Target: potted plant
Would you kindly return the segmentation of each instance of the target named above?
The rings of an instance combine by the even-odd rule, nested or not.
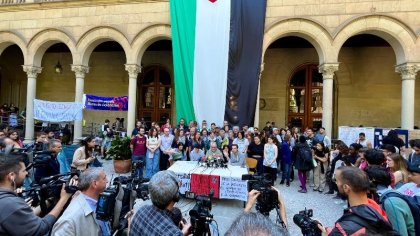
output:
[[[112,141],[111,146],[107,152],[108,157],[112,157],[113,161],[114,169],[116,173],[126,173],[130,171],[131,169],[131,155],[130,143],[131,139],[129,137],[121,138],[118,136]]]

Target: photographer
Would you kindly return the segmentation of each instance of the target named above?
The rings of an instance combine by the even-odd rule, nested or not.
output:
[[[42,179],[40,178],[56,175],[60,173],[60,165],[57,159],[58,152],[59,153],[62,149],[62,145],[60,140],[55,139],[51,141],[50,140],[49,145],[48,152],[44,152],[40,154],[35,156],[35,161],[38,161],[42,162],[42,166],[38,167],[36,167],[35,171],[34,178],[37,183]]]
[[[226,232],[225,236],[234,236],[238,235],[245,236],[251,236],[255,235],[262,236],[284,236],[289,235],[286,230],[273,223],[271,220],[259,213],[249,212],[251,213],[244,213],[239,216],[235,220],[232,224],[228,231]]]
[[[245,208],[244,211],[245,212],[249,213],[256,202],[261,193],[258,191],[254,189],[248,193],[248,200]],[[273,190],[277,191],[279,205],[280,215],[286,227],[288,226],[286,214],[284,199],[281,193],[276,188],[272,187]]]
[[[327,230],[319,223],[318,227],[322,232],[323,235],[360,235],[364,234],[383,235],[395,235],[389,222],[386,214],[376,202],[368,198],[368,192],[370,188],[370,184],[369,179],[366,173],[358,168],[344,166],[337,168],[336,175],[336,180],[339,192],[348,198],[349,208],[345,210],[343,216],[337,220],[334,227],[327,234]]]
[[[22,158],[16,155],[6,155],[0,154],[0,209],[2,209],[0,216],[0,235],[44,235],[49,232],[71,195],[64,190],[64,184],[61,191],[60,198],[53,209],[43,218],[36,216],[28,204],[14,192],[17,188],[21,187],[24,179],[27,174],[26,168]]]
[[[106,188],[107,178],[105,171],[101,168],[90,168],[83,172],[82,172],[79,178],[79,188],[81,192],[77,197],[73,199],[63,214],[54,225],[52,235],[98,235],[107,236],[111,235],[109,223],[95,219],[95,214],[94,214],[99,196]]]
[[[130,236],[149,235],[187,235],[191,224],[182,222],[181,221],[182,231],[175,224],[171,218],[172,214],[171,212],[175,204],[180,199],[179,188],[179,180],[175,173],[171,171],[160,171],[152,177],[149,183],[149,191],[151,200],[154,205],[147,205],[141,206],[135,214],[132,221],[130,231]]]

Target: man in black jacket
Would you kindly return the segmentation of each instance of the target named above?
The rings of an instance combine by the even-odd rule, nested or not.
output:
[[[51,230],[54,223],[57,219],[71,195],[64,190],[64,184],[61,193],[60,198],[55,206],[45,217],[41,218],[35,215],[31,207],[25,202],[23,198],[18,197],[15,192],[16,188],[21,187],[24,179],[27,174],[26,168],[22,158],[18,156],[9,154],[8,155],[0,154],[0,235],[45,235]]]

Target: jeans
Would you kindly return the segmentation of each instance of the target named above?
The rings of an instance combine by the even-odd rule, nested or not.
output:
[[[283,170],[282,175],[282,181],[287,180],[285,181],[290,182],[290,169],[291,165],[290,163],[286,163],[282,162],[282,166]]]
[[[153,153],[152,153],[148,150],[147,149],[146,158],[146,178],[150,178],[159,171],[160,154],[160,150],[158,149]]]
[[[132,157],[132,162],[141,162],[139,161],[143,162],[143,163],[141,168],[137,167],[136,171],[135,176],[141,179],[142,177],[143,179],[143,170],[145,162],[145,156],[143,155],[135,156],[134,154]]]

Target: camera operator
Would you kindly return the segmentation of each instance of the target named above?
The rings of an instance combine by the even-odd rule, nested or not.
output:
[[[329,232],[321,225],[319,223],[318,228],[322,231],[322,235],[361,235],[365,234],[384,235],[395,235],[393,234],[388,234],[393,232],[392,227],[389,223],[386,214],[376,202],[368,198],[368,192],[370,188],[369,178],[365,172],[355,167],[343,166],[337,168],[336,175],[336,180],[339,192],[348,198],[349,208],[345,210],[343,216],[336,221],[334,228],[328,230]]]
[[[130,231],[130,236],[149,235],[187,235],[192,224],[181,222],[182,229],[181,231],[171,218],[172,214],[171,212],[175,204],[180,199],[179,188],[179,180],[174,172],[166,170],[167,171],[161,171],[155,174],[151,179],[149,183],[149,191],[151,200],[154,205],[147,205],[141,206],[135,214],[132,221]]]
[[[245,236],[252,236],[256,235],[261,236],[285,236],[289,235],[287,231],[275,224],[268,218],[262,214],[253,212],[245,213],[238,216],[232,224],[228,231],[226,232],[225,236],[234,236],[238,235]]]
[[[257,199],[260,195],[261,193],[258,191],[254,189],[248,193],[248,199],[244,212],[248,213],[251,212],[252,207],[254,206],[257,201]],[[279,191],[279,190],[273,187],[272,188],[272,189],[277,191],[279,206],[280,215],[287,229],[288,224],[287,221],[285,205],[284,199],[282,195]]]
[[[40,154],[40,157],[35,156],[35,159],[44,159],[43,161],[44,163],[42,167],[37,167],[35,170],[34,178],[37,183],[42,179],[40,178],[56,175],[60,173],[60,165],[57,159],[58,152],[59,153],[62,149],[62,145],[60,140],[54,139],[49,142],[49,147],[47,152]]]
[[[105,171],[101,168],[90,168],[83,172],[82,172],[79,178],[79,188],[81,192],[77,197],[73,199],[63,214],[54,225],[52,235],[99,235],[106,236],[111,235],[109,223],[95,219],[95,214],[94,214],[99,196],[106,188],[107,178]]]
[[[24,163],[22,157],[15,155],[10,155],[0,154],[0,226],[0,235],[44,235],[49,232],[71,195],[65,191],[63,184],[59,200],[55,206],[45,217],[41,218],[35,215],[31,208],[25,201],[23,198],[18,197],[14,190],[22,186],[24,178],[28,174]]]

